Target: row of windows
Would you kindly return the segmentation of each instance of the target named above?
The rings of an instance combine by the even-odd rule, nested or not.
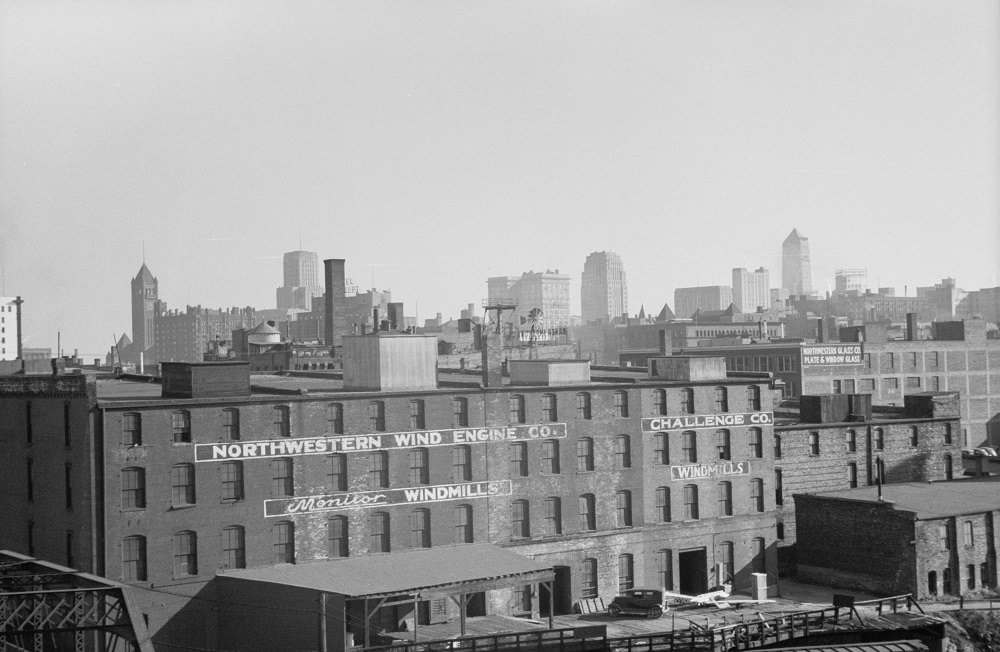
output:
[[[130,412],[122,415],[122,444],[129,446],[143,445],[141,413]],[[191,413],[186,410],[177,410],[170,415],[174,443],[191,443]],[[225,408],[222,413],[222,438],[230,440],[240,440],[240,414],[238,408]],[[367,426],[370,432],[385,432],[385,401],[370,401],[366,409]],[[274,406],[273,411],[273,435],[278,438],[291,436],[290,412],[288,406]],[[326,406],[327,431],[331,434],[344,434],[344,404],[331,403]],[[409,428],[415,430],[426,429],[426,409],[423,399],[409,400]],[[456,428],[469,426],[468,399],[456,396],[452,401],[452,427]],[[555,394],[544,394],[539,397],[540,416],[542,421],[558,421],[558,402]],[[509,422],[514,423],[527,423],[525,395],[515,394],[509,398]],[[576,418],[587,420],[592,419],[591,396],[590,392],[582,392],[575,395]],[[612,414],[617,417],[629,417],[629,397],[627,391],[619,390],[613,393]],[[679,412],[685,414],[695,414],[694,389],[685,388],[680,391]],[[715,412],[728,412],[730,408],[728,387],[716,387],[715,391]],[[666,415],[668,411],[666,390],[658,389],[653,392],[653,414]],[[760,388],[754,384],[746,388],[746,410],[760,410]],[[30,409],[28,430],[30,439]]]
[[[25,442],[28,446],[33,444],[34,434],[33,409],[31,400],[24,403]],[[70,402],[64,402],[63,407],[63,429],[64,445],[69,448],[72,443],[71,412],[71,406]]]
[[[833,393],[842,393],[851,394],[856,393],[856,386],[855,379],[833,379],[832,384]],[[874,393],[876,386],[876,378],[862,378],[857,380],[857,392],[864,393]],[[900,379],[896,377],[883,377],[881,385],[882,391],[888,393],[898,392],[900,385]],[[908,376],[903,379],[904,387],[912,392],[921,390],[923,381],[920,376]],[[927,377],[927,390],[936,391],[941,390],[941,378],[937,376]]]

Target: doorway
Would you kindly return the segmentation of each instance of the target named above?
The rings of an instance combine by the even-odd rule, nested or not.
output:
[[[705,547],[693,549],[683,550],[678,554],[679,576],[679,592],[689,595],[698,595],[707,591],[707,552]]]
[[[554,615],[559,615],[572,613],[572,600],[571,569],[567,566],[554,566],[555,577],[552,586],[552,592],[554,600]],[[549,616],[549,608],[550,600],[549,591],[539,583],[538,593],[539,597],[539,616],[544,617]]]

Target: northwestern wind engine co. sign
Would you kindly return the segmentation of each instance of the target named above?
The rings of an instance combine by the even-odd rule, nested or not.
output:
[[[205,462],[238,459],[254,459],[311,455],[322,455],[339,452],[356,452],[397,448],[425,447],[507,441],[561,438],[567,438],[566,423],[548,423],[544,424],[481,428],[474,428],[335,436],[197,444],[195,448],[195,462]]]
[[[340,493],[324,495],[264,500],[265,517],[272,517],[394,505],[439,502],[453,500],[464,500],[511,495],[511,480],[500,480],[417,487]]]

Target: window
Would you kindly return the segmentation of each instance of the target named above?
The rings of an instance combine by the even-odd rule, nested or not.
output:
[[[221,489],[221,499],[224,501],[238,501],[244,499],[244,484],[243,461],[225,461],[220,465]]]
[[[669,439],[667,433],[659,432],[654,435],[654,456],[653,463],[660,465],[667,465],[670,463],[669,452]]]
[[[974,525],[972,521],[964,521],[964,546],[970,547],[974,545]]]
[[[943,524],[938,526],[938,536],[941,550],[949,550],[949,543],[948,528],[946,524]]]
[[[459,445],[452,448],[452,480],[455,482],[464,482],[472,480],[472,472],[471,449],[469,445]]]
[[[728,391],[726,387],[715,387],[715,407],[717,412],[728,412]]]
[[[918,354],[915,352],[908,352],[904,354],[908,368],[913,369],[917,368],[918,362]]]
[[[746,387],[747,407],[747,411],[759,411],[761,406],[760,391],[760,387],[755,385],[750,385]]]
[[[25,404],[25,428],[26,444],[31,445],[33,441],[32,402],[28,400]]]
[[[751,455],[755,458],[763,458],[763,453],[762,430],[759,428],[753,427],[748,430],[749,444]]]
[[[672,551],[668,549],[659,549],[655,554],[656,573],[658,582],[657,586],[663,587],[667,590],[673,590]]]
[[[857,439],[856,430],[850,429],[845,432],[845,443],[847,452],[856,452],[857,448]]]
[[[142,446],[141,414],[137,413],[123,413],[122,430],[122,444],[126,446]]]
[[[274,436],[279,438],[286,437],[290,437],[290,414],[288,406],[275,406],[273,411],[274,425]]]
[[[671,516],[670,491],[669,487],[661,486],[656,489],[655,497],[656,507],[655,505],[657,520],[660,522],[669,522],[672,520]]]
[[[390,522],[388,512],[375,512],[370,515],[370,552],[375,553],[387,553],[391,551],[390,542]]]
[[[512,538],[525,538],[530,537],[530,521],[529,506],[527,500],[514,500],[511,505],[511,516]]]
[[[682,434],[682,457],[681,461],[685,463],[697,463],[697,436],[695,431],[684,431]]]
[[[613,404],[614,416],[619,417],[629,417],[628,395],[626,391],[622,390],[616,390],[613,395]]]
[[[785,538],[784,527],[784,523],[780,521],[776,523],[776,538],[780,540],[784,540]]]
[[[142,509],[146,507],[145,472],[143,468],[135,467],[122,469],[121,474],[122,510],[133,509]]]
[[[918,428],[915,426],[910,426],[909,429],[910,447],[917,447],[919,444],[919,439]]]
[[[698,499],[698,487],[695,485],[685,485],[683,490],[684,508],[684,518],[687,520],[695,520],[699,518]]]
[[[562,534],[562,526],[561,499],[557,497],[550,497],[545,499],[544,504],[544,534],[549,535],[558,535]]]
[[[509,402],[509,419],[510,423],[526,423],[524,397],[523,395],[515,394],[510,397]]]
[[[190,413],[187,411],[177,411],[172,413],[171,417],[172,423],[173,439],[174,443],[191,443],[191,432]]]
[[[718,459],[723,460],[731,460],[730,430],[722,429],[717,431],[716,432],[716,442],[718,455]]]
[[[844,392],[848,394],[855,394],[855,379],[846,379],[842,382],[844,382]]]
[[[223,410],[222,414],[223,432],[223,436],[226,440],[240,440],[240,417],[239,410],[234,408],[228,408]]]
[[[293,460],[290,458],[277,458],[272,461],[272,492],[274,496],[294,496],[294,483]]]
[[[294,524],[290,521],[280,521],[274,525],[273,536],[274,563],[295,563],[295,555]]]
[[[557,411],[556,396],[553,394],[543,394],[541,397],[541,404],[542,420],[545,421],[552,422],[557,420]]]
[[[66,509],[73,509],[73,496],[72,473],[72,465],[68,463],[64,465],[64,471],[65,505]]]
[[[328,519],[327,527],[328,545],[328,556],[332,558],[349,556],[349,523],[347,517],[343,516],[334,516]]]
[[[916,391],[920,389],[921,385],[921,378],[916,376],[910,376],[905,378],[905,387],[909,390]]]
[[[982,562],[980,565],[980,583],[984,588],[992,585],[992,580],[990,576],[989,566],[989,562]]]
[[[593,439],[588,437],[582,437],[577,440],[576,446],[577,458],[577,472],[588,472],[594,470],[594,454]]]
[[[585,494],[580,496],[578,501],[579,521],[579,529],[582,531],[591,531],[596,530],[595,501],[595,496],[592,494]]]
[[[28,502],[33,501],[33,460],[29,457],[26,461],[26,492]]]
[[[937,575],[936,571],[928,571],[928,593],[932,595],[937,595]]]
[[[667,414],[667,410],[666,391],[662,389],[657,389],[653,391],[653,399],[652,403],[653,407],[653,414],[662,416]]]
[[[952,444],[952,428],[951,424],[946,423],[944,426],[944,444]]]
[[[171,470],[172,492],[172,506],[181,506],[192,505],[196,503],[195,484],[195,473],[193,464],[182,464],[174,465]]]
[[[898,391],[899,385],[899,379],[894,377],[888,378],[883,378],[883,391],[887,393],[894,393]]]
[[[720,543],[718,561],[720,565],[721,577],[718,578],[718,583],[732,583],[734,575],[734,548],[733,543],[728,541]]]
[[[428,484],[429,480],[428,463],[428,451],[424,448],[416,448],[408,450],[409,470],[408,478],[410,485]]]
[[[968,564],[966,568],[967,584],[967,588],[971,590],[976,588],[976,568],[975,564]]]
[[[419,508],[412,511],[410,515],[410,548],[427,548],[431,547],[430,527],[430,515],[429,510],[423,508]]]
[[[875,386],[875,380],[872,378],[864,378],[859,380],[859,388],[861,392],[868,393],[874,392]]]
[[[385,431],[385,409],[383,401],[375,400],[370,402],[367,408],[367,414],[369,430],[373,432],[380,432]]]
[[[631,491],[627,490],[617,491],[616,498],[616,527],[621,528],[633,526],[632,517],[632,498]]]
[[[953,480],[953,459],[951,455],[945,455],[943,459],[944,464],[945,478],[947,480]]]
[[[774,473],[775,475],[775,505],[783,505],[783,475],[781,469],[775,469]]]
[[[344,412],[342,403],[331,403],[327,405],[327,432],[334,434],[344,434]]]
[[[885,355],[886,370],[891,370],[895,369],[896,363],[895,354],[891,352],[887,352]]]
[[[870,353],[863,353],[863,369],[868,370],[872,370],[872,359]]]
[[[857,464],[853,462],[849,462],[847,466],[847,472],[849,488],[858,488],[858,473]]]
[[[419,399],[415,399],[409,401],[409,422],[411,430],[425,429],[425,410],[424,401]]]
[[[142,536],[130,536],[123,539],[122,554],[122,579],[126,582],[147,580],[147,573],[146,538]]]
[[[762,538],[754,538],[751,542],[751,566],[752,572],[759,573],[766,573],[765,540]]]
[[[515,613],[523,613],[530,614],[532,607],[532,593],[530,585],[523,585],[514,588],[514,595],[513,600]]]
[[[588,420],[592,418],[591,407],[591,397],[589,393],[585,392],[577,393],[575,398],[576,414],[577,419]]]
[[[928,369],[937,369],[939,365],[939,353],[935,351],[926,353],[926,364]]]
[[[838,394],[842,393],[841,382],[838,378],[832,381],[832,391],[834,394]]]
[[[875,428],[873,431],[873,446],[875,450],[884,450],[884,433],[882,428]]]
[[[388,451],[375,451],[371,453],[371,467],[369,475],[370,483],[370,488],[386,488],[389,486],[388,465]]]
[[[512,442],[510,445],[510,453],[511,469],[510,473],[512,477],[528,477],[527,455],[526,451],[527,447],[525,442]]]
[[[618,578],[619,594],[634,587],[634,562],[632,554],[621,554],[618,558]]]
[[[751,480],[751,506],[753,511],[759,513],[764,512],[763,480],[759,478],[755,478]]]
[[[223,552],[224,566],[227,568],[236,569],[245,568],[245,532],[242,526],[235,525],[223,528]]]
[[[341,453],[336,453],[329,456],[329,465],[328,484],[331,491],[347,491],[347,459],[345,454]]]
[[[944,594],[951,594],[952,590],[951,568],[944,568],[942,574],[942,589]]]
[[[627,435],[618,435],[615,439],[615,460],[616,468],[621,469],[631,468],[632,464],[631,455],[630,437]]]
[[[718,484],[718,516],[733,516],[732,503],[732,487],[730,482],[725,481]]]
[[[553,474],[560,474],[559,444],[558,440],[544,440],[542,444],[541,467],[542,473]]]
[[[198,574],[197,553],[197,536],[195,532],[191,531],[183,531],[175,534],[173,539],[174,561],[174,576],[190,576]]]
[[[695,409],[694,404],[694,393],[692,388],[683,388],[681,391],[681,403],[680,407],[683,414],[694,414]]]
[[[471,505],[457,505],[454,510],[454,518],[455,522],[454,529],[454,543],[459,544],[472,543],[474,538],[473,529],[473,513]]]
[[[597,569],[597,560],[594,558],[585,558],[581,564],[581,598],[594,598],[598,596]]]
[[[468,400],[463,397],[455,397],[452,401],[452,428],[463,428],[469,426]]]
[[[774,455],[775,459],[780,459],[782,456],[782,439],[780,434],[775,433],[774,438]]]
[[[820,454],[819,437],[819,432],[809,432],[808,438],[809,442],[810,454],[814,456]]]

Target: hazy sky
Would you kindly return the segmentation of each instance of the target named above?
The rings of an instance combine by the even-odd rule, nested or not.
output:
[[[967,291],[1000,284],[1000,131],[1000,5],[993,0],[640,2],[469,1],[59,2],[0,2],[0,294],[23,296],[25,346],[55,346],[58,331],[65,351],[100,355],[124,332],[130,334],[129,282],[145,259],[169,305],[274,307],[283,252],[302,248],[347,261],[347,274],[362,288],[389,289],[411,317],[456,316],[461,308],[486,296],[486,277],[555,269],[572,276],[573,313],[579,314],[579,275],[589,252],[608,249],[622,255],[628,277],[630,312],[657,311],[678,286],[729,284],[731,267],[767,267],[780,285],[780,243],[794,227],[811,240],[814,286],[823,290],[839,267],[867,267],[872,284],[913,289],[951,275]]]

